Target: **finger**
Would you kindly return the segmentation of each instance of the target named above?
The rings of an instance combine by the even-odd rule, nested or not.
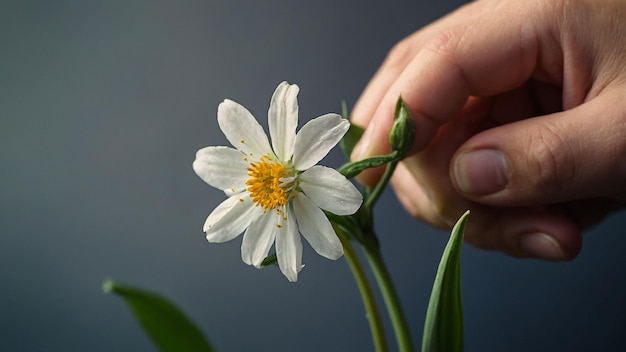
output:
[[[400,202],[407,211],[412,216],[417,219],[425,222],[432,226],[444,229],[449,229],[452,225],[449,220],[442,216],[440,212],[436,209],[435,205],[419,182],[415,179],[404,163],[399,163],[391,180],[391,184]]]
[[[577,256],[582,246],[582,233],[580,228],[569,218],[557,210],[540,207],[496,208],[475,204],[470,211],[470,217],[466,228],[465,237],[466,241],[480,248],[501,251],[516,257],[527,258],[535,258],[553,261],[564,261],[573,259]]]
[[[429,203],[422,206],[414,205],[420,209],[428,209],[427,213],[420,212],[421,218],[436,226],[445,218],[444,222],[449,228],[453,225],[458,214],[468,209],[468,203],[466,199],[462,198],[452,184],[449,175],[450,160],[457,150],[469,137],[477,132],[484,116],[491,104],[489,99],[472,98],[468,102],[459,116],[438,130],[431,143],[419,153],[406,158],[401,162],[402,170],[408,171],[402,175],[397,172],[392,179],[402,177],[415,179],[410,181],[401,181],[407,183],[402,191],[396,192],[399,197],[406,197],[412,194],[409,182],[414,182],[422,186],[422,192],[427,196],[425,201],[423,196],[417,201]]]
[[[449,177],[449,162],[457,149],[470,136],[474,134],[486,115],[486,110],[494,105],[487,99],[472,98],[465,106],[462,114],[438,130],[431,144],[419,153],[407,158],[399,165],[391,181],[398,198],[411,215],[431,225],[449,230],[464,211],[471,209],[471,226],[468,227],[466,237],[469,242],[482,248],[502,251],[518,257],[530,257],[556,261],[573,259],[580,249],[582,224],[578,221],[583,217],[572,218],[573,211],[579,208],[573,205],[566,207],[501,207],[489,206],[470,201],[462,196],[454,187]],[[524,99],[523,93],[519,98]]]
[[[530,80],[517,89],[503,93],[493,97],[491,106],[488,113],[483,117],[484,121],[483,125],[481,126],[483,130],[510,123],[536,116],[540,116],[562,111],[562,90],[558,87],[544,84],[534,80]]]
[[[623,181],[626,177],[626,105],[623,101],[623,90],[615,89],[571,110],[508,124],[479,133],[463,144],[452,159],[450,174],[456,188],[463,196],[484,204],[506,206],[557,203],[573,200],[626,194],[626,186]]]
[[[443,203],[431,200],[433,195],[426,191],[427,187],[421,185],[408,169],[401,164],[392,178],[392,184],[399,199],[407,211],[414,217],[436,227],[449,230],[464,211],[469,209],[471,213],[465,233],[465,241],[482,249],[497,250],[517,257],[542,259],[552,261],[561,261],[570,260],[576,257],[582,245],[581,227],[570,217],[571,210],[565,214],[559,207],[552,208],[544,207],[493,207],[470,202],[454,193],[436,194],[438,198],[446,197],[447,201]],[[603,213],[595,216],[607,215]]]
[[[375,112],[370,124],[353,155],[355,159],[383,153],[389,149],[387,137],[392,121],[394,105],[398,96],[402,96],[412,112],[417,131],[414,148],[415,153],[429,143],[438,126],[448,121],[458,113],[470,95],[484,96],[508,91],[521,85],[532,75],[536,65],[539,45],[537,32],[550,30],[550,28],[542,27],[527,19],[534,18],[532,14],[515,13],[504,16],[499,11],[490,11],[485,14],[444,31],[429,41],[415,56],[386,92]],[[530,12],[526,7],[521,6],[516,10]],[[540,23],[553,23],[550,21],[543,21]]]
[[[431,38],[436,34],[476,15],[484,11],[486,7],[484,2],[476,2],[464,6],[437,21],[434,22],[414,33],[396,44],[390,51],[381,66],[366,87],[352,110],[351,117],[352,122],[363,127],[367,127],[378,105],[388,89],[398,77],[427,40]]]

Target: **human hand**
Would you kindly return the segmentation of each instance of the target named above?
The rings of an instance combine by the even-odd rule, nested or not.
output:
[[[626,195],[626,14],[626,2],[617,0],[583,1],[505,1],[483,0],[469,4],[403,40],[394,47],[355,105],[352,115],[352,122],[367,129],[352,155],[353,160],[389,152],[388,134],[391,126],[395,103],[400,94],[412,113],[416,128],[416,138],[411,155],[399,165],[391,181],[400,201],[413,216],[437,227],[449,228],[467,208],[472,213],[466,229],[466,241],[482,248],[500,250],[517,257],[535,257],[550,260],[568,260],[577,256],[582,244],[582,230],[599,221],[609,213],[621,208]],[[365,184],[373,184],[380,178],[381,170],[369,170],[358,179]]]

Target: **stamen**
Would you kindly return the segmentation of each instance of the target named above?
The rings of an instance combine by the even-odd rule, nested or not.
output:
[[[267,210],[271,210],[287,205],[290,197],[291,192],[290,185],[284,183],[284,180],[290,178],[290,170],[281,164],[272,160],[270,156],[266,154],[256,163],[250,163],[250,167],[246,168],[250,177],[246,183],[249,187],[247,188],[254,203],[264,209],[264,214]],[[283,210],[277,209],[277,214],[282,216]]]

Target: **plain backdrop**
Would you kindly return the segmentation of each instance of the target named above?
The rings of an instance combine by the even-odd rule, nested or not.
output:
[[[278,83],[284,80],[300,85],[300,124],[328,112],[339,112],[341,99],[352,105],[395,42],[460,5],[460,1],[139,1],[1,1],[0,15],[0,351],[155,351],[121,298],[101,292],[101,282],[108,277],[162,293],[177,303],[222,351],[373,351],[364,309],[345,260],[330,261],[320,257],[305,243],[303,269],[298,284],[289,283],[275,267],[259,270],[240,262],[240,238],[225,244],[207,244],[201,229],[206,216],[225,196],[201,181],[190,168],[197,148],[227,144],[216,123],[217,106],[225,97],[243,104],[265,125],[270,96]],[[621,212],[586,233],[584,248],[576,261],[555,264],[534,260],[521,260],[464,246],[462,259],[467,351],[612,351],[625,349],[625,215]],[[416,346],[420,345],[426,305],[447,233],[424,226],[411,218],[388,190],[377,207],[376,220],[383,251],[405,309]],[[344,160],[336,149],[322,163],[337,168]]]

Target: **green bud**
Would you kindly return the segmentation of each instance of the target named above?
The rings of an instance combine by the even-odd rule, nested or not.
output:
[[[396,105],[394,116],[394,121],[389,136],[389,140],[393,151],[395,151],[403,156],[410,151],[413,145],[415,136],[415,130],[412,117],[406,105],[400,96]]]

